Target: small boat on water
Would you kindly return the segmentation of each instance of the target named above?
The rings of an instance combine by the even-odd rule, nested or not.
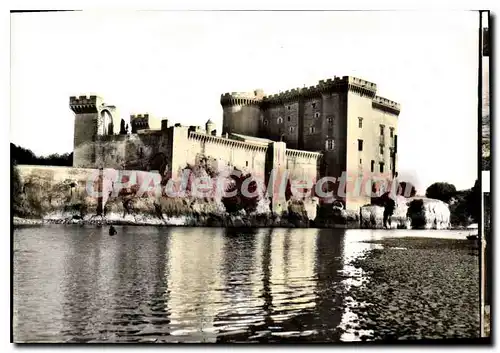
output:
[[[109,229],[109,235],[112,236],[116,234],[117,232],[115,228],[111,225]]]

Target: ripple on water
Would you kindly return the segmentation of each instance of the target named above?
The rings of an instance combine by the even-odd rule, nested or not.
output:
[[[248,341],[263,342],[295,340],[332,341],[341,339],[338,327],[352,326],[342,338],[346,340],[356,339],[355,308],[362,305],[345,296],[349,286],[362,285],[367,275],[348,263],[378,246],[362,241],[379,239],[389,232],[331,229],[261,229],[238,231],[213,228],[188,228],[118,227],[120,236],[110,238],[105,232],[92,227],[66,226],[46,226],[14,229],[14,338],[16,342],[203,342]],[[404,233],[390,231],[392,237]]]

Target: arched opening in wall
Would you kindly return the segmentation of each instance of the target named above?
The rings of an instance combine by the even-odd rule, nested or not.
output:
[[[102,135],[113,135],[113,122],[112,115],[109,110],[106,109],[101,111],[100,115],[102,127]]]

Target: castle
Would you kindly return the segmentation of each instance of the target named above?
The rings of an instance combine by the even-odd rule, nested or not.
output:
[[[294,89],[272,95],[266,95],[261,91],[222,93],[220,102],[223,109],[222,136],[217,136],[215,124],[209,119],[204,129],[196,126],[168,125],[168,119],[158,119],[147,114],[130,115],[131,133],[127,132],[115,106],[105,104],[100,96],[70,97],[70,107],[75,114],[73,167],[145,170],[155,170],[173,179],[179,178],[183,169],[198,162],[202,157],[208,157],[219,165],[228,165],[268,178],[272,169],[281,172],[286,170],[290,179],[314,182],[324,176],[340,177],[343,172],[354,176],[382,174],[395,176],[397,168],[397,126],[400,104],[376,95],[377,84],[349,76],[319,81],[316,86]],[[370,202],[370,197],[359,196],[343,198],[347,209],[356,210],[361,206]],[[284,205],[282,199],[272,199],[272,210],[279,212]]]

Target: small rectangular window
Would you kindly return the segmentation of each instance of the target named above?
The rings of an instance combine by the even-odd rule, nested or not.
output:
[[[380,169],[380,173],[383,173],[384,171],[384,164],[385,163],[381,162],[379,164]]]
[[[383,156],[384,152],[384,147],[382,146],[380,146],[380,154],[382,154]]]
[[[374,160],[371,160],[371,172],[374,172],[374,168],[375,162]]]
[[[382,125],[380,125],[380,136],[384,136],[384,126]]]
[[[315,132],[315,128],[314,127],[310,127],[310,132],[311,134]]]
[[[362,164],[362,159],[360,159],[359,162],[359,164]]]
[[[358,139],[358,151],[363,151],[363,140]]]
[[[294,132],[294,127],[292,126],[290,127],[289,128],[289,132],[292,133]]]
[[[328,140],[327,141],[327,150],[333,150],[334,148],[334,140],[330,139]]]
[[[390,128],[390,137],[392,138],[394,135],[394,128]]]
[[[289,115],[287,118],[288,123],[289,122],[291,121],[291,117]]]
[[[248,168],[248,161],[246,161],[246,165]]]
[[[333,124],[333,117],[332,119],[331,117],[327,119],[328,124],[331,125]]]
[[[363,119],[364,118],[360,117],[358,119],[358,127],[361,128],[362,128],[363,124],[362,126]]]
[[[316,103],[312,103],[312,107],[313,109],[316,108]]]
[[[289,106],[287,106],[287,109],[290,110],[292,108]]]

